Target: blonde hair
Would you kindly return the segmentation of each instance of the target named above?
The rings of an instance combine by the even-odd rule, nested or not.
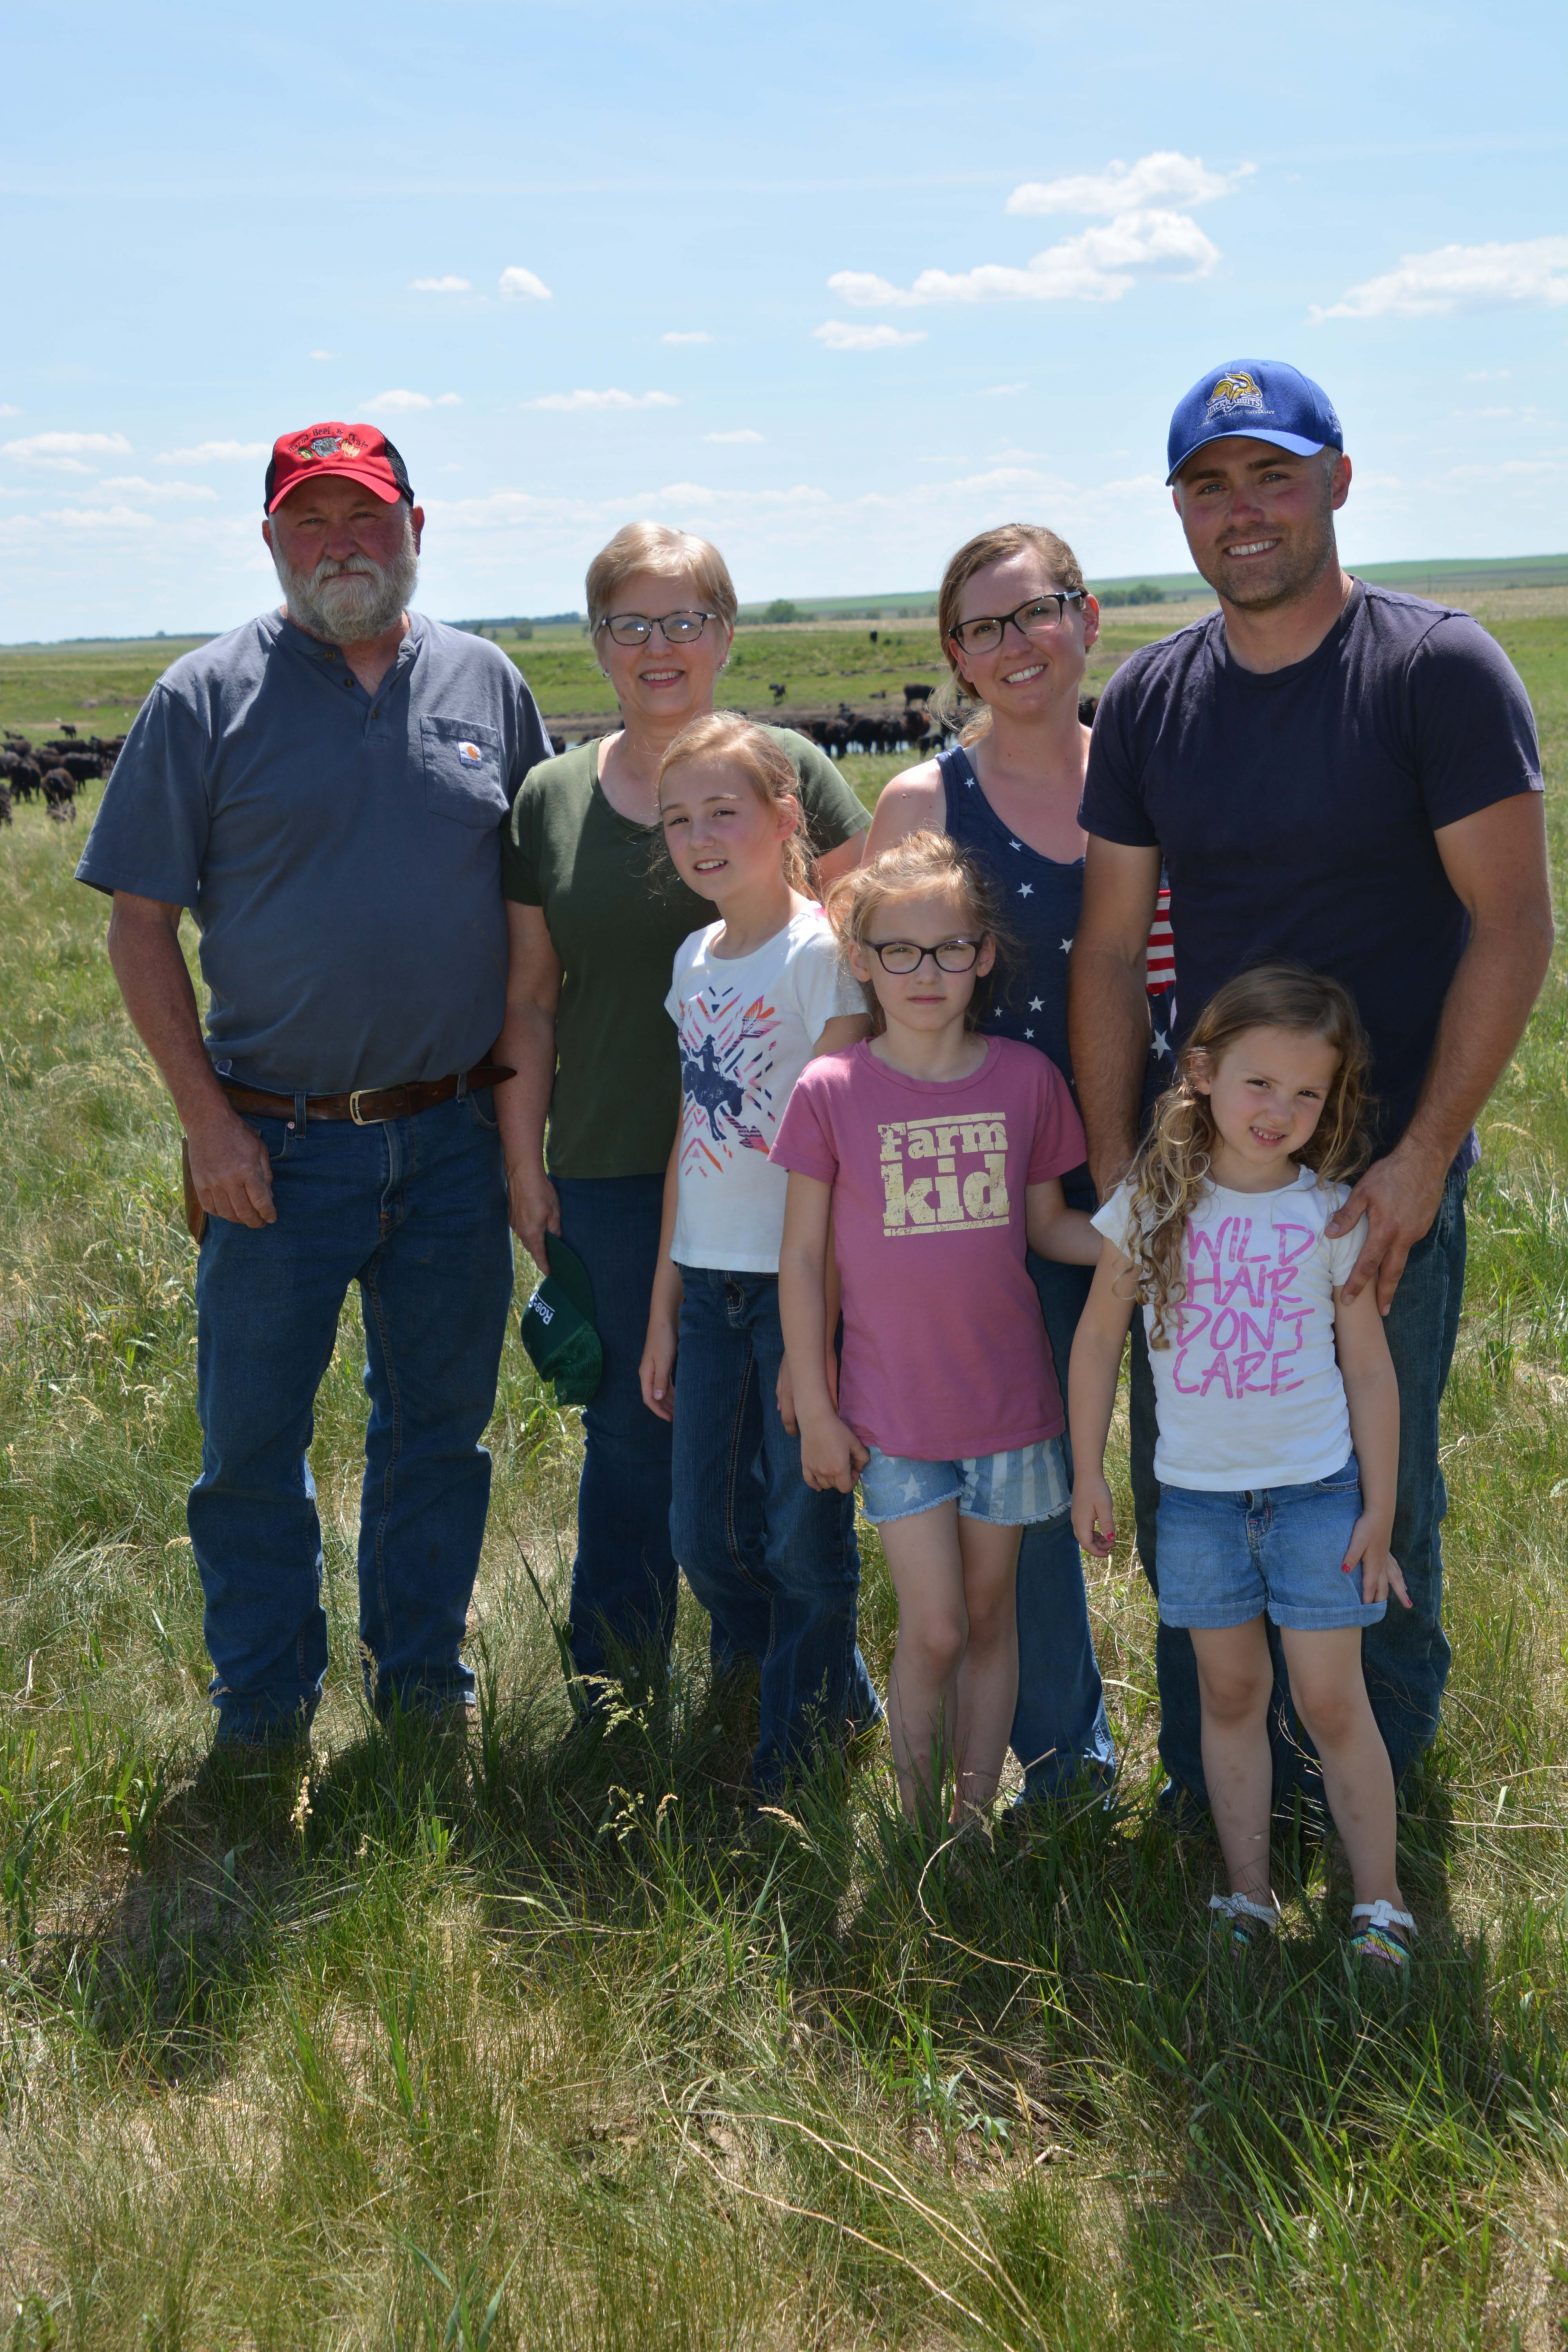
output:
[[[1217,1132],[1209,1096],[1195,1084],[1247,1030],[1267,1027],[1320,1036],[1339,1056],[1317,1127],[1294,1157],[1326,1183],[1354,1175],[1368,1156],[1364,1128],[1370,1048],[1352,997],[1337,981],[1299,966],[1279,963],[1247,970],[1221,987],[1200,1012],[1180,1057],[1176,1080],[1156,1101],[1147,1135],[1132,1163],[1129,1223],[1138,1302],[1153,1308],[1150,1346],[1167,1348],[1166,1309],[1183,1298],[1182,1247],[1186,1223],[1209,1178]]]
[[[690,575],[705,607],[733,631],[738,611],[737,595],[727,565],[716,547],[701,537],[653,522],[639,521],[622,526],[589,564],[585,586],[589,631],[594,632],[609,613],[624,581],[642,571],[665,577]]]
[[[671,768],[721,759],[740,768],[763,804],[792,812],[791,830],[780,842],[783,871],[789,887],[803,896],[812,894],[811,866],[804,838],[804,821],[797,772],[777,739],[765,728],[734,712],[710,712],[693,719],[671,740],[660,761],[656,782],[662,808],[662,784]]]
[[[999,961],[977,984],[965,1016],[968,1027],[977,1027],[990,1001],[990,985],[1012,943],[1001,918],[993,887],[978,866],[945,834],[922,829],[895,843],[875,859],[846,873],[830,890],[825,908],[838,934],[842,951],[852,947],[870,960],[869,932],[878,909],[889,899],[920,890],[958,890],[966,899],[973,928],[992,941]],[[873,988],[869,1009],[875,1034],[881,1034],[887,1024]]]
[[[1044,526],[1015,523],[998,526],[971,537],[949,560],[939,588],[937,618],[942,651],[950,673],[932,700],[932,712],[949,726],[961,727],[961,741],[976,742],[990,729],[990,712],[967,687],[954,656],[951,630],[960,623],[959,603],[963,589],[976,572],[1019,553],[1038,553],[1057,587],[1070,591],[1084,591],[1086,582],[1075,554],[1064,540]]]

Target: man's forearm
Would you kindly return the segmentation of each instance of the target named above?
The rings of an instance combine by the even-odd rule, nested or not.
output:
[[[1073,1078],[1086,1133],[1090,1171],[1103,1198],[1120,1179],[1136,1149],[1142,1076],[1149,1049],[1149,1015],[1144,973],[1113,952],[1074,946],[1069,972],[1068,1025]]]
[[[177,926],[163,919],[131,916],[117,904],[109,925],[108,954],[130,1020],[154,1060],[174,1102],[182,1126],[189,1135],[218,1114],[228,1115],[228,1106],[206,1050],[196,998],[179,941]]]
[[[1456,969],[1445,999],[1430,1063],[1416,1108],[1396,1150],[1409,1150],[1445,1168],[1452,1162],[1516,1048],[1550,964],[1552,931],[1549,914],[1524,918],[1510,926],[1490,925],[1475,928]]]

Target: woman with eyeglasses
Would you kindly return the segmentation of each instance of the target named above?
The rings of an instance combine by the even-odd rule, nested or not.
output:
[[[1078,711],[1088,652],[1098,633],[1099,611],[1071,548],[1044,527],[1012,523],[976,535],[951,557],[939,589],[938,626],[952,682],[944,691],[945,715],[961,724],[953,747],[891,779],[878,801],[867,853],[872,857],[921,829],[946,833],[990,882],[1016,946],[1005,983],[994,991],[982,1028],[1036,1047],[1070,1078],[1066,1018],[1067,962],[1081,903],[1085,836],[1077,819],[1090,741]],[[1116,1763],[1088,1616],[1081,1561],[1067,1513],[1026,1530],[1018,1565],[1019,1691],[1011,1744],[1024,1772],[1025,1799],[1046,1800],[1088,1775],[1109,1779]],[[1064,1384],[1072,1336],[1089,1288],[1088,1269],[1029,1258],[1059,1376]],[[1085,1168],[1064,1176],[1066,1202],[1093,1211],[1097,1200]]]
[[[520,787],[502,860],[512,948],[507,1020],[496,1051],[519,1075],[495,1096],[508,1173],[513,1228],[542,1269],[551,1235],[559,1235],[587,1269],[604,1367],[597,1394],[584,1411],[585,1444],[568,1634],[582,1704],[590,1710],[633,1659],[661,1667],[673,1628],[678,1576],[669,1537],[671,1425],[646,1409],[638,1380],[658,1251],[663,1184],[682,1095],[676,1031],[664,1007],[676,947],[711,920],[712,908],[658,859],[658,774],[663,752],[689,721],[710,711],[734,633],[738,599],[722,555],[704,539],[649,522],[620,529],[588,567],[586,597],[593,650],[620,706],[617,730],[537,766]],[[859,801],[820,750],[796,732],[768,728],[795,768],[818,892],[857,863],[868,821]],[[851,1695],[856,1717],[877,1709],[869,1688]]]

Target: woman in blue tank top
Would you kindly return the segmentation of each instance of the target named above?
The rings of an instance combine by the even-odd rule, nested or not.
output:
[[[1019,524],[998,527],[969,540],[948,563],[939,594],[939,630],[952,677],[950,715],[969,715],[956,746],[892,778],[879,799],[868,844],[868,858],[921,828],[946,832],[993,880],[1019,950],[982,1026],[1038,1047],[1070,1078],[1066,1018],[1067,962],[1082,897],[1084,837],[1078,819],[1090,738],[1077,712],[1086,659],[1098,630],[1098,609],[1070,547],[1045,528]],[[1116,1764],[1086,1605],[1082,1566],[1067,1515],[1026,1531],[1017,1571],[1021,1682],[1011,1744],[1024,1770],[1026,1799],[1051,1797],[1088,1774],[1109,1779]],[[1088,1271],[1029,1259],[1064,1393],[1070,1340],[1089,1287]],[[1063,1180],[1069,1202],[1093,1209],[1096,1200],[1085,1169]]]

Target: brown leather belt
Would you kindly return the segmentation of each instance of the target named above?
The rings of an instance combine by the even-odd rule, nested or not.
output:
[[[327,1095],[310,1095],[305,1098],[307,1119],[346,1120],[362,1125],[413,1116],[452,1098],[462,1085],[467,1093],[498,1085],[516,1076],[511,1067],[483,1062],[462,1074],[429,1081]],[[225,1078],[219,1079],[233,1108],[257,1116],[293,1118],[297,1099],[292,1095],[251,1088]]]

